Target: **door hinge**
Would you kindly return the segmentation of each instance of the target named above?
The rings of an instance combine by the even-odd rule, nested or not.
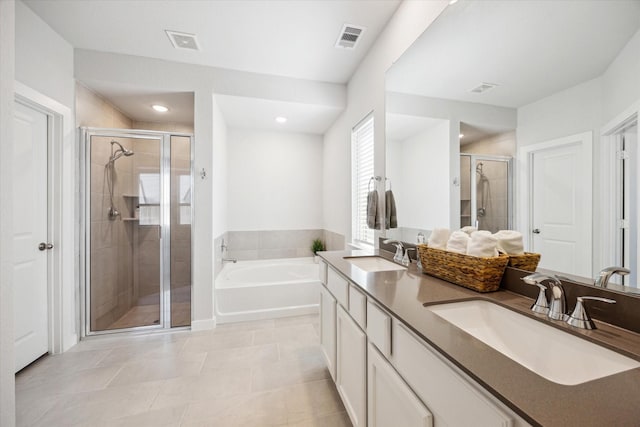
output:
[[[624,219],[620,219],[619,221],[618,219],[618,228],[621,229],[628,229],[629,227],[629,220]]]
[[[619,151],[616,153],[619,160],[626,160],[630,158],[628,151],[624,150],[620,151]]]

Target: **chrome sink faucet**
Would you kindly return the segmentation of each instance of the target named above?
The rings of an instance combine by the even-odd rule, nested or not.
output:
[[[388,239],[383,241],[384,244],[391,244],[395,246],[396,247],[396,251],[393,259],[395,262],[402,263],[402,261],[404,257],[404,248],[402,242],[398,240]]]
[[[570,325],[578,328],[591,330],[596,329],[596,326],[588,313],[584,304],[585,300],[592,300],[611,304],[615,304],[617,302],[612,299],[600,297],[586,296],[577,297],[577,300],[575,308],[571,315],[568,317],[567,322]]]
[[[608,283],[612,275],[617,274],[624,276],[630,274],[630,270],[626,268],[622,267],[615,266],[611,266],[603,269],[599,272],[599,274],[594,283],[595,286],[604,288],[608,288]]]
[[[538,286],[540,290],[537,300],[531,307],[532,311],[538,313],[547,314],[548,317],[554,320],[567,320],[566,307],[566,300],[565,293],[560,280],[554,276],[550,276],[539,273],[534,273],[521,279],[528,284]],[[542,284],[547,280],[551,295],[550,303],[547,301],[545,293],[545,286]]]

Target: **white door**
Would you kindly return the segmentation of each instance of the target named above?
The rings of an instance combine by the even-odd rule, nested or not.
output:
[[[327,366],[332,378],[335,380],[336,376],[336,301],[322,285],[320,288],[320,317],[321,331],[320,335],[321,347]]]
[[[531,251],[542,254],[539,267],[585,277],[591,277],[591,201],[590,194],[592,183],[590,164],[590,154],[586,151],[591,149],[590,143],[584,141],[586,133],[563,139],[560,144],[532,152],[530,160],[531,170],[531,210],[532,214],[530,223],[531,243]]]
[[[18,371],[48,351],[48,332],[47,265],[48,251],[45,246],[44,250],[39,249],[40,243],[48,244],[47,223],[47,140],[48,136],[47,115],[16,102],[15,107],[13,180],[13,210],[14,302],[15,370]]]

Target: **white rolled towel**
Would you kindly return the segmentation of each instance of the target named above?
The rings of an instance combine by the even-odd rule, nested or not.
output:
[[[501,252],[511,255],[521,255],[524,253],[523,238],[521,233],[517,231],[509,230],[501,230],[493,235],[498,239],[497,249]]]
[[[466,254],[467,250],[468,244],[470,237],[466,232],[460,231],[454,231],[450,236],[445,250],[462,254]]]
[[[477,231],[471,234],[467,249],[467,255],[479,257],[491,257],[498,256],[497,245],[498,240],[491,232],[483,230],[484,231]]]
[[[477,231],[477,228],[470,226],[466,226],[462,228],[461,228],[460,232],[461,231],[469,235],[470,235],[474,232]]]
[[[449,239],[450,230],[445,228],[435,228],[431,233],[428,240],[428,246],[434,248],[439,249],[446,250],[447,243]]]

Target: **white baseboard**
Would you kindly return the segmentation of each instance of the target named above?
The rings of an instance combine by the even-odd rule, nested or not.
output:
[[[195,320],[191,322],[191,330],[193,331],[197,331],[210,330],[215,328],[216,324],[216,319],[215,317],[211,319],[197,320]]]

